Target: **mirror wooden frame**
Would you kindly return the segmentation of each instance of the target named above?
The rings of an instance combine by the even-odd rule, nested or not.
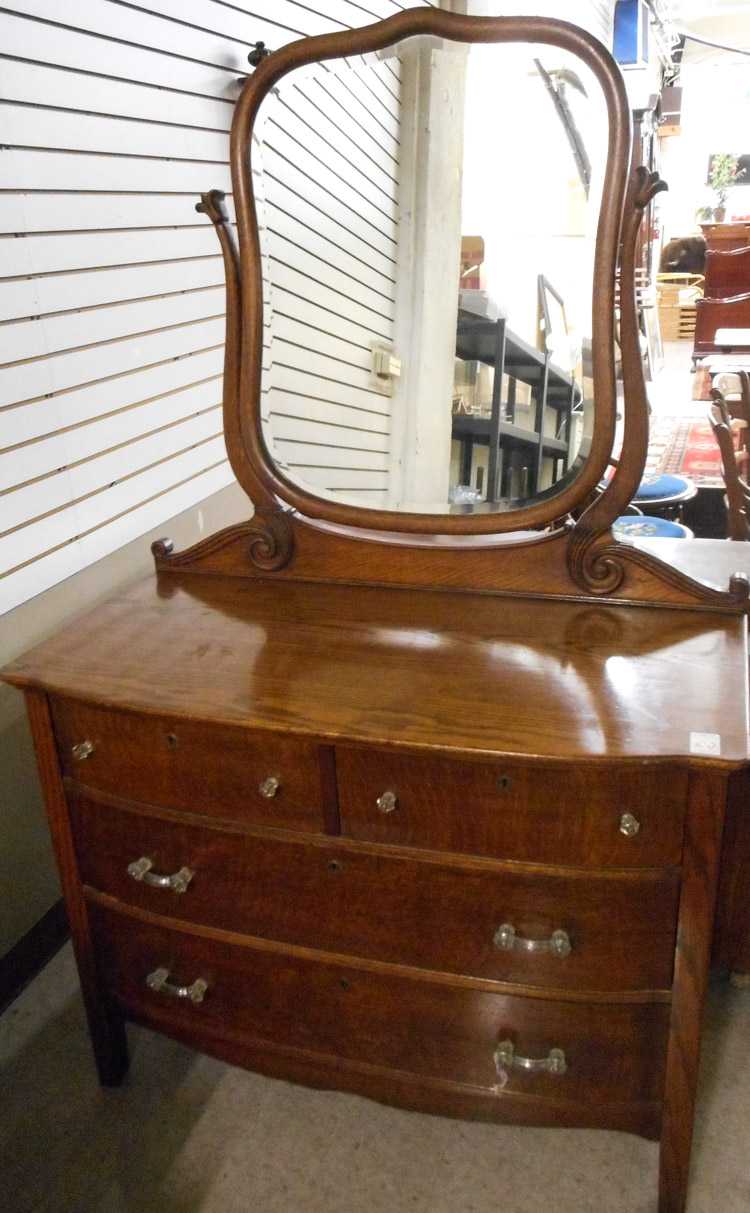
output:
[[[274,575],[290,579],[473,590],[495,593],[592,599],[739,612],[748,611],[750,583],[743,573],[732,574],[726,588],[701,581],[658,558],[648,548],[616,541],[610,527],[633,498],[643,476],[648,446],[649,418],[634,287],[636,242],[645,208],[665,183],[642,166],[631,167],[631,121],[622,74],[604,45],[584,30],[556,19],[521,17],[469,17],[425,7],[403,11],[376,24],[335,34],[300,39],[263,58],[244,85],[233,119],[230,150],[238,242],[219,190],[203,193],[198,207],[215,225],[223,256],[227,298],[223,412],[226,448],[233,472],[255,508],[253,517],[176,554],[168,538],[151,545],[157,569],[252,577]],[[600,81],[609,116],[609,143],[605,194],[601,206],[595,256],[592,359],[596,407],[590,453],[578,474],[559,494],[507,513],[472,515],[433,515],[352,506],[310,494],[281,475],[264,443],[260,404],[262,367],[263,301],[261,248],[252,184],[252,131],[262,100],[293,68],[387,48],[403,38],[426,35],[467,43],[538,43],[576,53]],[[615,429],[615,281],[619,263],[620,329],[624,416],[620,456],[603,492],[599,486],[611,458]]]
[[[611,453],[615,429],[616,399],[614,343],[615,274],[627,180],[631,134],[629,106],[621,74],[603,45],[582,29],[560,21],[507,17],[466,17],[428,7],[402,12],[372,26],[293,42],[263,59],[244,87],[231,128],[231,165],[239,244],[239,277],[236,294],[241,301],[241,324],[230,315],[227,322],[237,329],[237,354],[224,387],[229,455],[235,475],[256,505],[280,499],[306,517],[350,527],[393,532],[448,535],[491,534],[548,526],[581,506],[602,479]],[[551,493],[541,501],[502,512],[482,514],[438,514],[396,511],[347,504],[315,495],[291,481],[278,469],[264,439],[261,416],[263,306],[262,267],[258,217],[252,179],[254,161],[253,130],[262,103],[279,81],[294,69],[328,60],[378,51],[421,33],[468,44],[530,42],[552,46],[575,54],[591,69],[601,86],[608,118],[607,184],[599,215],[592,289],[592,359],[596,401],[590,450],[581,468],[559,493]],[[230,312],[235,305],[234,297],[228,301]]]

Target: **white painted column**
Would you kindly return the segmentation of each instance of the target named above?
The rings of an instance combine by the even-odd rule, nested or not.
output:
[[[443,50],[419,38],[402,60],[402,102],[399,193],[399,241],[394,341],[396,354],[402,359],[402,375],[395,388],[392,413],[392,457],[389,504],[394,508],[445,506],[448,496],[451,448],[452,406],[460,260],[464,101],[467,49],[454,44]]]

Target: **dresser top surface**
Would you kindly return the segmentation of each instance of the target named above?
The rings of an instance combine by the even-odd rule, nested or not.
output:
[[[215,720],[316,737],[475,754],[516,754],[550,759],[699,757],[708,750],[733,765],[748,760],[747,630],[744,617],[700,612],[460,594],[168,574],[136,583],[6,667],[2,674],[11,683],[138,711]]]

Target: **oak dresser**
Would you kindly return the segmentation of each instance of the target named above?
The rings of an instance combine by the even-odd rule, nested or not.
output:
[[[297,41],[258,62],[236,106],[231,147],[238,244],[220,192],[204,194],[200,206],[217,228],[228,284],[223,426],[233,471],[255,506],[251,517],[180,553],[165,539],[153,545],[157,575],[124,591],[8,667],[2,675],[25,692],[99,1073],[105,1085],[121,1081],[127,1065],[124,1023],[131,1019],[240,1065],[308,1084],[353,1091],[408,1108],[500,1122],[621,1129],[660,1139],[659,1212],[683,1213],[686,1201],[703,1004],[708,977],[724,822],[748,769],[748,577],[730,566],[712,580],[617,539],[611,528],[641,482],[648,440],[648,416],[635,303],[633,263],[641,215],[662,182],[630,162],[629,112],[622,77],[602,44],[571,24],[534,18],[470,18],[422,7],[364,29]],[[544,53],[574,56],[602,91],[609,135],[592,282],[593,425],[557,483],[535,499],[427,510],[373,508],[313,493],[274,455],[263,398],[264,279],[253,186],[253,124],[262,103],[294,68],[371,55],[425,34],[430,40],[419,68],[455,73],[456,57],[440,62],[440,40],[492,46],[538,43]],[[615,270],[619,263],[624,406],[622,446],[614,473],[604,482],[615,434]]]
[[[727,706],[744,704],[745,626],[739,617],[389,589],[236,582],[228,578],[164,575],[123,593],[4,672],[26,692],[101,1078],[116,1083],[127,1065],[122,1020],[133,1019],[242,1065],[309,1083],[358,1091],[404,1106],[495,1120],[621,1128],[662,1139],[664,1175],[683,1185],[714,890],[728,777],[747,760],[745,735],[726,733]],[[720,731],[722,760],[691,756],[690,737]],[[703,662],[700,699],[695,696],[694,662]]]

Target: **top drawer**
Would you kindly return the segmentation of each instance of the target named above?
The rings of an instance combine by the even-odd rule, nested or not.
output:
[[[143,715],[57,699],[52,701],[52,714],[63,773],[92,790],[115,794],[134,800],[210,816],[276,825],[283,828],[315,832],[324,830],[321,776],[317,747],[311,743],[222,724]]]
[[[688,780],[684,771],[631,766],[547,766],[521,762],[478,763],[341,747],[336,750],[342,833],[353,838],[457,852],[476,853],[525,862],[598,867],[656,867],[676,865],[681,862],[683,813]]]

